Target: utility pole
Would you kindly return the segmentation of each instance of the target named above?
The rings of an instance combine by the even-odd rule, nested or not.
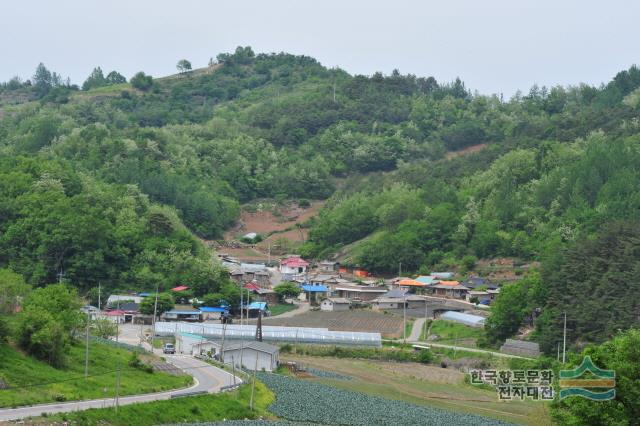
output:
[[[90,311],[88,311],[87,314],[86,336],[85,353],[85,379],[89,378],[88,377],[89,361],[89,328],[91,319],[90,318]]]
[[[118,366],[116,378],[115,402],[115,410],[116,414],[118,413],[119,403],[119,394],[120,380],[121,370],[120,366]]]
[[[224,365],[224,347],[226,331],[226,321],[223,325],[223,329],[221,345],[220,354],[220,360]]]
[[[118,314],[116,317],[116,331],[117,329],[116,336],[116,342],[120,341],[119,340],[119,325],[120,321],[119,314],[120,316],[119,310],[119,304],[120,300],[118,298],[117,303],[117,308]]]
[[[98,302],[98,306],[99,312],[101,309],[101,284],[99,281],[99,289]]]
[[[253,411],[253,405],[255,386],[256,378],[256,374],[258,366],[258,356],[256,356],[254,372],[253,377],[252,389],[251,393],[250,402],[250,410]]]
[[[402,270],[401,268],[402,264],[403,263],[399,262],[399,268],[398,277],[401,277],[402,275]]]
[[[561,361],[560,360],[560,343],[558,343],[557,348],[557,362]]]
[[[424,320],[425,318],[424,325],[423,338],[426,342],[427,334],[427,322],[428,308],[427,299],[425,295],[425,309]]]
[[[564,317],[563,336],[563,348],[562,361],[563,365],[565,363],[566,355],[566,328],[567,316],[565,311],[564,313]]]
[[[403,343],[406,343],[406,295],[403,295]]]
[[[235,387],[236,383],[235,366],[235,360],[233,355],[232,357],[232,368],[233,384]]]
[[[155,329],[157,310],[158,299],[159,287],[159,282],[157,282],[156,287],[153,318],[152,321],[152,338],[151,351],[153,354],[154,350],[155,338],[156,333]]]

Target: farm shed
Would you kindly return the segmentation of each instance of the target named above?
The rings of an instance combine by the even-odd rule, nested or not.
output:
[[[521,356],[535,358],[540,355],[539,343],[517,340],[511,339],[507,339],[500,349],[500,352]]]
[[[221,351],[222,359],[225,364],[233,364],[237,368],[244,368],[250,370],[266,371],[270,372],[277,369],[279,361],[279,348],[264,342],[253,341],[247,342],[238,342],[230,344],[225,344]]]
[[[327,298],[322,301],[320,308],[323,311],[345,311],[350,309],[351,302],[347,299],[343,298]]]
[[[485,318],[480,316],[451,311],[445,311],[440,317],[440,319],[445,320],[456,322],[466,325],[474,327],[483,327],[485,322]]]

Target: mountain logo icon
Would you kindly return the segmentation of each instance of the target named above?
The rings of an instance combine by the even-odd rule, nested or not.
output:
[[[579,396],[590,400],[601,401],[610,400],[615,398],[616,392],[615,387],[616,383],[614,370],[604,370],[597,367],[593,362],[589,356],[585,356],[581,364],[577,367],[571,370],[560,370],[559,375],[560,399],[572,396]]]

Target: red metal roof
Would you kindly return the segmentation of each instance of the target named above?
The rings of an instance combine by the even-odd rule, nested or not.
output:
[[[187,290],[190,288],[186,286],[178,286],[176,287],[171,289],[171,291],[178,292],[182,291]]]
[[[309,264],[308,262],[299,257],[290,257],[280,261],[280,264],[286,266],[293,267],[297,267],[308,266]]]
[[[120,316],[125,314],[125,312],[121,310],[114,310],[110,311],[107,311],[106,314],[108,316]]]
[[[244,285],[244,288],[249,289],[255,291],[259,290],[260,288],[260,287],[256,285],[251,283],[248,283]]]

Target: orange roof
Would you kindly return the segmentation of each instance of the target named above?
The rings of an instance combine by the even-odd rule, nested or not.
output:
[[[425,284],[415,280],[407,278],[398,281],[398,285],[401,286],[417,286],[421,287],[425,286]]]
[[[439,284],[444,285],[454,286],[459,285],[459,282],[457,281],[439,281]]]

